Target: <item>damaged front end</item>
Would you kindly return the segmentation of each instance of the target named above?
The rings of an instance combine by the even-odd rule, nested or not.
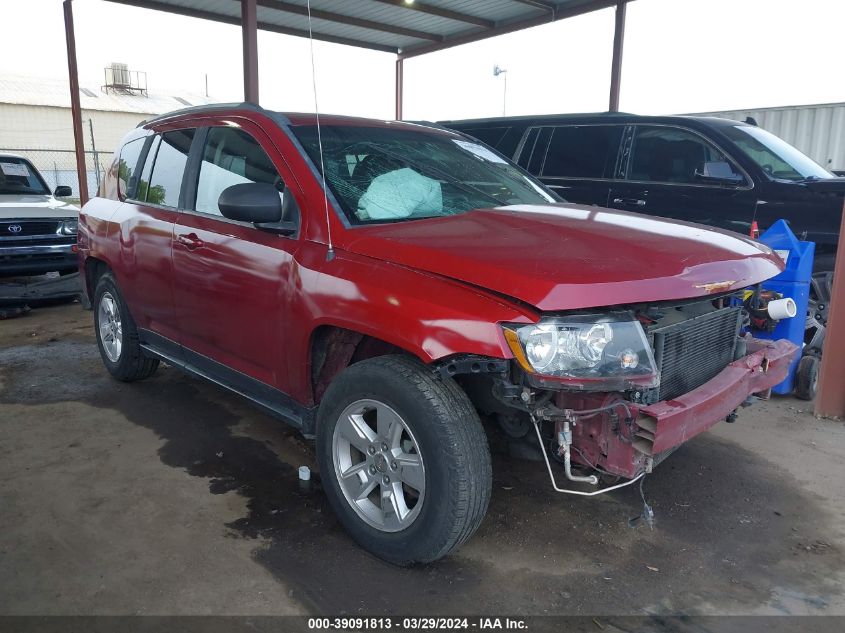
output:
[[[472,397],[513,439],[537,437],[556,490],[578,494],[597,494],[632,482],[628,482],[591,492],[558,489],[548,457],[561,462],[568,480],[598,485],[600,475],[636,480],[654,467],[682,443],[723,420],[734,421],[737,409],[784,379],[798,347],[786,340],[764,341],[742,334],[748,316],[731,294],[719,297],[671,304],[640,305],[601,314],[550,316],[533,325],[505,326],[505,337],[515,357],[509,371],[464,381]]]

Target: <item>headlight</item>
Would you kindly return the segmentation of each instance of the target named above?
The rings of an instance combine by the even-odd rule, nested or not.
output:
[[[78,220],[66,220],[61,223],[59,228],[59,232],[63,235],[76,235],[78,231]]]
[[[646,388],[658,386],[658,374],[652,351],[641,325],[629,311],[599,315],[583,315],[545,319],[533,325],[505,325],[506,338],[517,360],[529,374],[539,377],[550,377],[566,383],[575,388],[601,390],[635,387]]]

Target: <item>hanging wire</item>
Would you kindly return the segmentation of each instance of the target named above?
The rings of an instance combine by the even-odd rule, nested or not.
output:
[[[320,169],[322,177],[322,184],[327,232],[328,250],[326,256],[327,261],[331,261],[334,257],[329,208],[322,141],[321,134],[321,128],[317,92],[316,74],[312,28],[311,5],[309,0],[307,0],[308,28],[309,36],[312,78],[312,85],[314,97],[315,111],[319,153],[320,157]]]

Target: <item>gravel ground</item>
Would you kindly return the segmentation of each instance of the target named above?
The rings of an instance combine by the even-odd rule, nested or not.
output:
[[[19,318],[0,322],[0,614],[523,614],[845,614],[845,491],[840,481],[845,454],[845,424],[813,418],[808,403],[780,397],[742,411],[737,424],[723,424],[683,446],[645,480],[644,491],[657,516],[655,528],[628,526],[642,506],[636,486],[588,501],[554,494],[539,463],[494,455],[494,493],[488,515],[476,536],[459,551],[434,565],[397,569],[364,553],[346,536],[330,512],[316,477],[310,489],[301,489],[295,471],[302,463],[315,467],[312,446],[282,424],[221,389],[164,367],[149,381],[129,385],[111,381],[102,366],[93,340],[92,315],[77,304],[39,308]]]

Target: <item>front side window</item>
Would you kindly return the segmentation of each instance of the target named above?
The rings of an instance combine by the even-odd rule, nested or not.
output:
[[[147,202],[175,208],[178,208],[183,177],[191,144],[195,132],[194,128],[163,133],[156,153],[146,197]]]
[[[542,171],[542,176],[574,178],[607,178],[612,177],[624,125],[586,125],[584,126],[563,126],[554,128]]]
[[[718,164],[724,170],[742,179],[744,178],[738,168],[718,149],[693,132],[683,129],[665,126],[650,126],[642,125],[636,127],[628,171],[628,179],[638,181],[686,184],[702,184],[701,175],[707,173],[708,165]]]
[[[754,126],[744,125],[738,125],[721,129],[736,145],[765,171],[771,177],[784,180],[797,181],[808,179],[825,179],[833,177],[833,175],[787,142],[763,129]]]
[[[422,127],[415,129],[395,127],[356,127],[349,125],[321,126],[326,181],[350,221],[356,224],[426,218],[459,214],[473,209],[522,204],[545,204],[559,200],[551,192],[490,149],[472,140],[446,132]],[[292,128],[318,171],[321,164],[316,126],[297,126]]]
[[[218,205],[220,194],[227,188],[233,185],[245,183],[266,183],[274,185],[282,196],[285,185],[268,156],[256,140],[243,131],[236,128],[210,128],[205,143],[197,187],[195,210],[199,212],[214,215],[221,215]]]
[[[0,195],[13,195],[26,194],[49,195],[50,191],[41,177],[32,165],[26,159],[10,156],[0,156]]]

